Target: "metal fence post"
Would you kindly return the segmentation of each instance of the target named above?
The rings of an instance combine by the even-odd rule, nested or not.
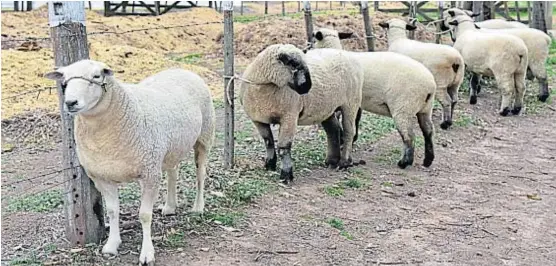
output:
[[[305,22],[307,37],[307,43],[312,45],[313,40],[312,36],[313,32],[312,17],[311,10],[310,1],[303,1],[304,5],[304,14]]]
[[[361,1],[361,12],[363,16],[367,46],[368,51],[372,52],[373,50],[374,52],[374,39],[372,31],[372,24],[369,15],[368,5],[368,1]]]

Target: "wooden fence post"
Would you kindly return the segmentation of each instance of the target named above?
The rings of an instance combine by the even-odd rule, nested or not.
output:
[[[542,1],[533,1],[532,8],[533,12],[532,13],[532,20],[530,23],[530,27],[535,28],[544,32],[547,33],[547,29],[545,15],[546,2]]]
[[[312,48],[312,46],[313,39],[312,36],[313,32],[312,17],[311,10],[310,1],[303,1],[304,3],[304,14],[306,30],[307,36],[308,44],[310,43]]]
[[[368,1],[361,1],[361,12],[363,16],[365,31],[366,38],[368,51],[373,52],[374,50],[374,37],[372,31],[372,24],[369,15],[368,5]]]
[[[268,1],[265,1],[264,4],[265,9],[264,10],[264,14],[267,15],[268,13]]]
[[[379,10],[379,3],[381,2],[377,1],[373,1],[374,3],[374,10],[375,12]]]
[[[546,25],[547,31],[550,30],[552,30],[552,21],[553,17],[552,13],[553,11],[553,1],[546,1],[545,12],[546,21]]]
[[[521,22],[521,18],[519,5],[519,1],[515,1],[515,5],[517,20],[519,22]]]
[[[14,11],[19,11],[19,1],[14,1]]]
[[[530,3],[532,2],[527,1],[527,6],[528,20],[528,24],[530,28],[532,24],[532,8]]]
[[[225,143],[224,150],[225,168],[230,169],[234,167],[234,119],[234,81],[230,82],[231,77],[234,76],[234,56],[233,33],[233,1],[224,1],[224,12],[224,87],[225,125]]]
[[[474,1],[472,5],[472,10],[474,14],[481,14],[478,16],[474,17],[474,20],[478,22],[478,21],[482,21],[484,20],[483,7],[483,1]]]
[[[315,11],[318,11],[318,5],[319,1],[315,1]]]
[[[410,1],[409,16],[412,19],[416,19],[416,15],[417,1]],[[415,38],[415,31],[409,31],[409,33],[408,38],[414,40]]]
[[[26,11],[32,11],[33,7],[33,2],[31,1],[26,1]]]
[[[285,16],[286,15],[285,6],[285,2],[283,1],[281,2],[282,8],[282,16]]]
[[[64,172],[64,178],[68,181],[66,187],[67,193],[65,197],[65,203],[67,226],[66,236],[73,246],[83,246],[89,243],[99,244],[105,236],[104,211],[100,194],[81,166],[77,156],[75,146],[73,117],[64,111],[64,96],[61,86],[61,82],[57,82],[60,110],[61,114],[64,168],[70,168]],[[51,29],[51,37],[54,51],[55,67],[61,67],[66,66],[80,60],[88,59],[89,55],[85,24],[84,1],[69,2],[51,1],[48,3],[49,25]]]
[[[243,11],[244,1],[241,1],[240,8],[240,15],[243,15]]]
[[[438,4],[439,19],[443,19],[444,3],[443,1],[439,1]],[[438,45],[439,44],[441,43],[441,39],[442,35],[440,34],[436,34],[436,39],[435,41]],[[443,23],[442,21],[437,23],[436,24],[437,32],[441,32],[441,24]]]
[[[296,12],[301,12],[301,4],[300,6],[301,1],[298,1],[297,4],[298,4],[297,7],[298,11]]]

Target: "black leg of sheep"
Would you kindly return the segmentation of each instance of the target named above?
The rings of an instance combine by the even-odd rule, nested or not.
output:
[[[340,160],[341,154],[341,148],[340,148],[342,129],[340,124],[335,113],[326,120],[321,123],[322,126],[326,133],[327,137],[328,146],[327,157],[325,161],[325,165],[333,169],[337,167]]]
[[[275,171],[277,168],[277,159],[274,140],[273,134],[269,124],[262,123],[253,121],[259,133],[263,139],[265,143],[266,148],[265,167],[268,170]]]

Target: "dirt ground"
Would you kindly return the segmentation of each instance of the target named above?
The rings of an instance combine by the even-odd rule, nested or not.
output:
[[[500,92],[488,82],[480,95],[478,105],[469,105],[465,84],[460,91],[460,103],[456,108],[454,128],[446,131],[440,129],[440,110],[434,110],[436,160],[430,168],[420,166],[423,155],[422,138],[416,140],[416,159],[413,167],[403,170],[396,168],[402,144],[389,118],[363,115],[362,138],[355,147],[354,159],[364,159],[367,163],[345,171],[327,170],[322,167],[324,152],[323,132],[315,127],[299,127],[292,155],[296,164],[296,179],[291,186],[279,185],[277,174],[263,171],[264,146],[258,134],[238,104],[236,126],[236,169],[222,169],[223,129],[223,112],[220,99],[221,72],[219,28],[205,27],[203,33],[214,38],[203,42],[203,48],[193,49],[192,43],[178,44],[180,32],[162,33],[181,52],[163,51],[163,45],[140,44],[140,36],[118,36],[98,40],[95,56],[106,59],[116,45],[104,53],[99,47],[117,42],[123,52],[136,48],[137,59],[116,58],[111,62],[124,71],[122,78],[127,81],[139,80],[159,69],[172,65],[182,65],[190,69],[202,69],[202,75],[211,86],[217,109],[217,143],[212,152],[207,183],[206,215],[196,216],[188,213],[194,197],[194,164],[185,162],[180,171],[179,190],[181,205],[176,216],[162,217],[159,211],[154,215],[153,232],[157,265],[487,265],[556,265],[556,146],[556,105],[552,100],[546,104],[536,103],[537,82],[528,82],[526,109],[521,116],[501,117],[496,113]],[[1,255],[2,265],[136,265],[141,242],[141,227],[137,217],[139,192],[135,183],[120,189],[122,242],[117,257],[104,257],[100,254],[101,244],[72,249],[65,239],[65,219],[61,201],[65,194],[60,151],[59,118],[56,114],[56,96],[31,96],[15,103],[2,98],[2,202]],[[284,18],[277,17],[236,23],[237,66],[240,70],[261,47],[282,40],[301,46],[305,43],[302,16]],[[41,54],[48,63],[51,49],[44,47],[37,51],[2,50],[2,64],[11,63],[19,68],[6,74],[2,68],[2,92],[19,93],[18,80],[27,86],[45,86],[45,79],[24,79],[28,73],[36,75],[51,66],[38,65],[27,69],[21,61]],[[362,33],[361,17],[345,12],[314,16],[317,26],[335,25]],[[39,28],[32,29],[32,20],[22,18],[28,26],[7,34],[14,37],[41,33]],[[89,14],[94,19],[97,29],[119,23]],[[350,50],[364,50],[358,40],[347,40],[343,43]],[[201,53],[200,60],[175,61],[169,53],[185,59],[193,53]],[[147,22],[138,18],[133,25],[119,24],[122,31]],[[434,36],[422,30],[418,38],[430,42]],[[550,88],[556,93],[554,70],[550,69]],[[154,64],[144,71],[136,68],[138,63],[148,65],[149,59]],[[207,20],[220,19],[220,15],[206,12]],[[15,21],[2,16],[2,27]],[[145,59],[146,50],[159,57]],[[179,21],[179,15],[169,14],[171,20]],[[247,34],[252,34],[250,43],[243,40]],[[161,184],[161,195],[165,194],[165,185]],[[190,33],[198,37],[198,30]]]

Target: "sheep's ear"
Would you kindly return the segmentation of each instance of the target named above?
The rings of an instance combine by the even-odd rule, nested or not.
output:
[[[451,25],[456,26],[460,23],[456,20],[452,21],[447,24]]]
[[[478,25],[474,24],[475,28],[477,29],[481,29]]]
[[[389,23],[385,22],[380,22],[379,25],[381,27],[387,29],[389,28]]]
[[[448,14],[452,17],[456,16],[455,15],[455,11],[451,10],[447,12],[449,13]]]
[[[416,28],[417,30],[417,27],[413,25],[407,24],[406,25],[406,30],[411,31],[415,30]]]
[[[323,36],[324,37],[321,31],[317,31],[315,34],[315,38],[319,41],[323,40]]]
[[[53,80],[62,80],[63,78],[63,73],[62,73],[57,70],[55,71],[49,72],[44,75],[44,77]]]
[[[472,17],[476,17],[480,16],[480,13],[473,13],[469,16]]]
[[[346,39],[351,38],[351,37],[353,34],[353,32],[340,32],[338,33],[339,39]]]
[[[113,76],[113,70],[112,70],[109,68],[103,68],[102,73],[105,76]]]
[[[285,65],[290,67],[294,69],[298,69],[302,68],[303,64],[303,62],[301,62],[287,53],[280,53],[278,56],[278,60],[282,62]]]

